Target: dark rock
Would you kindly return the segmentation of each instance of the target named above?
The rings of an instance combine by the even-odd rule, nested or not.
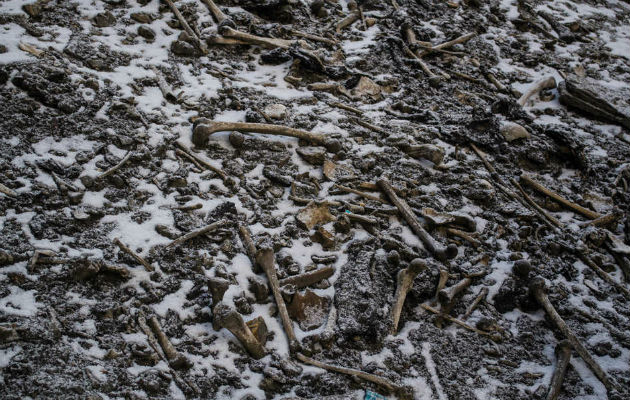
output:
[[[97,14],[93,18],[93,24],[98,27],[108,27],[113,25],[116,23],[116,19],[114,15],[109,11],[108,11]]]
[[[145,25],[142,25],[138,27],[137,32],[141,37],[143,37],[148,40],[154,40],[156,35],[153,29]]]

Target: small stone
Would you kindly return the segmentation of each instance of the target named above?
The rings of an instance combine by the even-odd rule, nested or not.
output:
[[[257,276],[252,276],[248,278],[249,286],[249,291],[254,295],[256,302],[261,303],[265,303],[269,296],[269,288],[265,281],[261,278]]]
[[[287,113],[287,108],[283,104],[279,104],[277,103],[275,104],[271,104],[265,107],[263,111],[265,115],[272,119],[281,120],[285,118]]]
[[[529,261],[522,259],[515,261],[515,262],[512,269],[513,273],[517,276],[522,279],[526,279],[531,271],[532,267]]]
[[[303,227],[307,229],[307,230],[311,230],[314,226],[324,224],[337,219],[330,213],[330,212],[327,206],[321,205],[311,202],[306,207],[299,211],[296,217],[297,222]]]
[[[508,121],[504,121],[501,125],[500,131],[504,138],[509,142],[520,139],[527,139],[531,138],[531,134],[522,126],[518,124]]]
[[[0,44],[0,54],[3,54],[8,52],[8,47],[7,49],[6,45]]]
[[[425,159],[432,162],[436,165],[441,164],[444,158],[445,154],[444,149],[438,146],[431,144],[423,144],[419,145],[413,145],[408,147],[405,151],[408,155],[414,158],[419,159]]]
[[[266,344],[268,336],[268,329],[266,324],[262,316],[260,316],[252,320],[246,322],[246,324],[257,339],[263,346]]]
[[[312,240],[321,244],[323,248],[328,249],[335,247],[335,236],[325,228],[320,226],[315,233],[312,238]]]
[[[330,302],[329,298],[320,296],[311,290],[307,290],[303,293],[297,292],[293,297],[292,301],[287,307],[288,312],[290,317],[298,322],[302,330],[307,331],[315,329],[323,324],[327,317],[327,312]]]
[[[323,173],[325,177],[331,181],[337,181],[343,178],[350,178],[355,176],[354,171],[350,168],[344,165],[336,164],[329,160],[324,160],[323,167]]]
[[[253,310],[253,309],[251,305],[245,296],[242,296],[234,298],[234,304],[238,312],[244,315],[252,314]]]
[[[380,86],[370,79],[362,75],[357,84],[351,91],[352,96],[363,98],[368,98],[376,101],[382,98],[381,90],[382,91]]]
[[[313,165],[323,165],[325,158],[326,148],[319,146],[306,146],[304,147],[300,147],[295,150],[304,160]]]
[[[156,232],[162,236],[163,236],[169,239],[173,240],[179,237],[182,233],[178,230],[171,226],[160,224],[156,224],[155,227]]]
[[[134,20],[140,23],[144,24],[148,24],[152,22],[153,21],[153,17],[148,13],[144,12],[137,12],[131,14],[130,17]]]
[[[40,5],[38,1],[34,3],[28,4],[22,6],[22,8],[28,15],[32,17],[36,17],[40,15],[42,8],[41,3]]]
[[[171,50],[175,55],[187,57],[192,57],[197,55],[197,51],[195,47],[191,44],[187,42],[180,40],[175,40],[171,46]]]
[[[142,25],[138,27],[137,32],[141,37],[143,37],[148,40],[154,40],[156,35],[154,31],[149,27],[145,25]]]
[[[100,13],[93,17],[93,24],[98,27],[108,27],[113,25],[116,23],[116,19],[114,15],[109,11],[104,12]]]
[[[244,135],[240,132],[236,131],[232,131],[229,136],[229,140],[233,147],[237,148],[241,148],[243,146],[245,139]]]
[[[89,279],[95,276],[99,272],[100,268],[100,264],[89,260],[80,260],[75,263],[72,274],[73,278],[78,281],[81,281]]]

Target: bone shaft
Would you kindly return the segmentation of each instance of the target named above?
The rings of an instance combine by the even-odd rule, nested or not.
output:
[[[526,104],[530,97],[544,89],[551,88],[555,88],[556,84],[555,78],[549,77],[540,81],[539,81],[534,84],[519,98],[517,102],[522,106]]]
[[[218,175],[224,180],[226,180],[228,175],[224,172],[219,168],[213,166],[213,165],[194,154],[194,153],[183,144],[178,141],[176,144],[186,155],[200,164],[204,167],[214,172]]]
[[[242,242],[245,249],[254,267],[257,265],[256,256],[256,247],[251,237],[251,234],[249,230],[246,226],[239,224],[239,231]]]
[[[553,323],[562,333],[568,340],[576,351],[589,367],[594,374],[604,385],[609,390],[613,389],[614,385],[608,376],[594,359],[588,351],[571,331],[561,317],[557,312],[549,300],[546,294],[538,290],[535,294],[538,301],[543,307]]]
[[[557,352],[557,364],[552,377],[550,385],[550,390],[547,395],[546,400],[556,400],[561,390],[562,385],[571,357],[571,348],[569,344],[564,344],[560,343],[556,348]]]
[[[163,332],[156,317],[154,316],[149,319],[149,324],[156,336],[158,341],[166,356],[169,361],[176,360],[180,355],[170,341]]]
[[[223,22],[227,17],[214,2],[213,0],[202,0],[210,10],[211,12],[214,16],[219,24]]]
[[[219,228],[228,224],[228,220],[221,220],[214,223],[208,225],[202,228],[195,230],[184,235],[174,240],[166,246],[168,248],[176,246],[181,244],[193,238],[213,231]]]
[[[316,270],[293,276],[284,279],[279,282],[279,286],[281,287],[288,284],[293,284],[299,289],[309,286],[322,280],[328,278],[334,274],[334,267],[330,266],[327,266]]]
[[[123,251],[129,255],[136,260],[139,264],[143,265],[146,270],[150,272],[154,271],[154,269],[151,264],[150,264],[140,256],[124,244],[117,238],[115,240],[114,238],[114,243]]]
[[[13,190],[4,185],[0,183],[0,193],[2,193],[8,196],[12,197],[16,197],[17,195]]]
[[[265,354],[265,350],[263,345],[262,345],[251,331],[251,330],[245,323],[241,318],[238,328],[227,328],[241,343],[252,357],[256,359],[262,358]]]
[[[290,136],[320,144],[324,144],[324,137],[320,135],[305,131],[279,125],[256,123],[248,123],[212,122],[209,124],[202,124],[205,128],[206,133],[210,134],[223,131],[229,131],[233,130],[257,133],[265,134]]]
[[[197,35],[180,12],[174,3],[170,0],[164,0],[169,6],[186,32],[193,40],[198,48],[204,53],[206,53],[206,50],[202,43]]]
[[[481,301],[485,299],[489,291],[487,287],[483,287],[478,294],[473,302],[467,309],[463,317],[462,316],[462,320],[466,320],[474,311],[480,303]]]
[[[537,191],[544,194],[568,208],[590,219],[595,219],[601,217],[600,214],[593,211],[587,209],[566,199],[558,194],[548,189],[535,181],[527,175],[521,175],[520,179],[525,183]]]
[[[117,171],[119,169],[131,158],[132,152],[128,152],[125,156],[120,162],[97,177],[97,179],[103,179]]]
[[[225,27],[225,32],[224,30],[223,36],[234,39],[240,40],[249,43],[266,47],[274,48],[277,47],[281,48],[286,49],[290,46],[291,41],[286,41],[286,40],[270,38],[262,37],[243,32],[233,29],[229,27]]]
[[[413,276],[409,277],[403,276],[399,281],[395,295],[396,301],[392,309],[392,329],[391,331],[394,335],[397,331],[398,325],[403,306],[407,295],[412,286],[413,280]],[[401,271],[402,274],[410,274],[410,271]]]
[[[431,235],[423,229],[413,211],[405,201],[398,197],[390,183],[383,179],[380,179],[377,183],[381,189],[385,192],[390,201],[397,207],[400,213],[412,229],[415,234],[421,239],[428,251],[435,256],[438,251],[441,247],[435,241]]]
[[[353,12],[339,22],[336,27],[336,31],[339,32],[343,29],[360,19],[360,14],[357,12]]]

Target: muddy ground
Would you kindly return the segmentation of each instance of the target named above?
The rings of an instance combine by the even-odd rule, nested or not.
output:
[[[296,0],[216,1],[227,19],[221,22],[204,1],[181,0],[174,3],[190,27],[188,34],[167,3],[154,0],[0,2],[0,398],[168,399],[173,398],[261,399],[339,398],[490,399],[546,399],[558,362],[554,350],[568,336],[546,313],[531,284],[543,277],[550,302],[574,337],[572,356],[557,399],[622,399],[630,397],[630,87],[630,4],[622,1],[394,1]],[[439,244],[458,248],[456,257],[442,257],[421,241],[377,181],[388,181],[419,223]],[[269,248],[298,344],[291,347],[260,256]],[[203,135],[213,121],[276,124],[315,134],[308,139],[252,132],[243,126]],[[427,266],[414,278],[395,330],[391,327],[399,277],[413,262]],[[297,355],[387,378],[390,386],[309,365]],[[246,348],[225,320],[244,320],[263,354]],[[244,43],[229,29],[284,41]],[[172,244],[174,240],[209,225],[208,231]],[[536,183],[564,198],[560,202],[536,188]],[[577,349],[581,343],[593,359],[589,365]],[[321,271],[319,279],[304,281],[304,273]],[[542,80],[546,88],[522,97]]]

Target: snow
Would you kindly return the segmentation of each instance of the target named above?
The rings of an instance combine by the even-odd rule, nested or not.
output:
[[[31,317],[36,315],[38,309],[41,305],[36,301],[35,296],[36,290],[30,290],[26,291],[17,286],[9,285],[8,287],[10,294],[0,299],[0,313],[25,317]]]

